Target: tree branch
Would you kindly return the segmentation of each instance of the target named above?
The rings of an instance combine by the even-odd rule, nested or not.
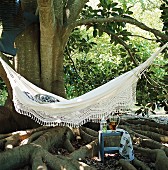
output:
[[[64,2],[63,4],[62,0],[54,0],[53,4],[54,2],[54,11],[55,17],[60,26],[64,25],[63,24],[63,12],[64,8],[63,10],[64,6]]]
[[[148,40],[152,41],[156,41],[157,39],[148,38],[140,35],[131,34],[133,35],[128,35],[134,37],[138,37]]]
[[[71,33],[74,28],[73,24],[72,23],[77,20],[78,17],[84,6],[88,0],[68,0],[64,7],[65,8],[64,11],[64,27],[66,28],[63,36],[64,41],[64,45],[62,46],[65,46]]]
[[[149,84],[153,87],[158,89],[159,88],[161,87],[165,90],[163,91],[167,92],[166,88],[163,87],[166,87],[167,85],[160,82],[157,82],[154,80],[149,76],[145,73],[143,74]]]
[[[146,31],[153,33],[156,37],[160,37],[163,41],[164,40],[168,41],[168,36],[156,29],[151,28],[147,26],[141,22],[140,22],[135,19],[128,16],[123,17],[117,16],[116,17],[104,18],[94,18],[82,20],[79,20],[73,23],[73,27],[75,27],[83,25],[90,25],[92,23],[97,23],[102,24],[100,23],[119,22],[123,22],[131,24],[136,26]]]
[[[114,38],[115,39],[119,42],[118,43],[122,45],[123,47],[124,45],[124,47],[127,51],[131,58],[134,64],[137,66],[138,64],[131,51],[129,46],[118,36],[112,32],[108,30],[104,30],[104,32],[108,33],[106,34],[111,34]]]
[[[70,54],[68,47],[66,45],[67,55],[70,60],[71,61],[76,73],[83,82],[83,80],[81,76],[80,76],[77,70],[74,62]]]
[[[68,25],[72,23],[73,21],[77,21],[76,20],[79,16],[79,14],[88,0],[68,0],[67,6],[66,7],[67,19],[67,23]]]

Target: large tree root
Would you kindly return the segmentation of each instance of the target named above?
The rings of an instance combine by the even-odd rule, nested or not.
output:
[[[2,134],[0,136],[0,169],[5,170],[20,169],[27,166],[27,170],[48,169],[55,170],[64,169],[68,170],[93,169],[97,169],[101,170],[106,168],[107,160],[106,156],[104,165],[99,166],[95,166],[95,163],[87,165],[85,159],[91,159],[98,156],[98,132],[94,130],[84,127],[74,129],[66,127],[39,127],[39,128],[28,130],[22,131],[18,131],[14,133]],[[151,160],[154,169],[159,170],[168,170],[168,147],[166,146],[167,140],[167,127],[165,131],[165,126],[157,124],[157,129],[154,128],[154,122],[149,123],[150,121],[135,120],[131,120],[125,120],[120,127],[128,131],[132,139],[134,145],[135,155],[135,159],[131,162],[118,158],[118,165],[115,164],[114,167],[121,166],[123,170],[135,170],[137,169],[148,170],[152,167],[146,160],[147,158]],[[105,143],[118,145],[120,141],[106,137],[105,139]],[[97,160],[97,165],[101,163]],[[96,124],[96,129],[98,127]],[[165,143],[163,146],[163,142]]]
[[[126,121],[126,122],[134,125],[146,125],[151,127],[165,129],[163,130],[168,131],[168,126],[164,124],[160,124],[152,120],[151,121],[146,119],[142,120],[138,119],[129,119],[127,120]]]
[[[164,170],[168,169],[168,158],[163,150],[159,149],[153,149],[155,150],[148,149],[137,147],[134,146],[135,149],[141,153],[141,154],[146,155],[146,156],[151,158],[151,160],[155,161],[155,166],[156,170]]]
[[[0,161],[1,169],[6,170],[16,169],[28,165],[26,164],[32,165],[32,169],[44,169],[49,168],[58,170],[61,169],[73,170],[82,168],[85,169],[95,169],[77,160],[81,160],[89,155],[92,156],[98,151],[92,152],[95,150],[91,148],[97,148],[97,142],[93,142],[73,152],[75,150],[70,141],[74,139],[73,132],[69,128],[65,127],[56,127],[51,129],[46,130],[46,128],[38,130],[32,130],[31,133],[33,135],[37,134],[36,138],[31,138],[32,142],[28,142],[19,146],[18,145],[22,143],[20,137],[22,137],[19,132],[12,135],[14,136],[4,135],[4,139],[1,135],[1,147],[4,151],[0,155]],[[49,152],[53,147],[59,148],[62,147],[67,149],[70,154],[66,156],[54,155]],[[30,132],[26,134],[29,139],[30,137]],[[4,147],[9,145],[12,147]],[[10,160],[10,164],[8,161],[6,160]],[[26,138],[21,138],[24,140]]]
[[[127,127],[132,128],[136,130],[148,131],[158,133],[162,135],[168,136],[168,131],[164,130],[166,129],[163,130],[162,128],[152,127],[151,127],[147,125],[142,125],[141,123],[141,125],[126,123],[128,122],[124,122],[125,125],[127,125]]]
[[[133,165],[139,169],[146,170],[150,170],[150,169],[145,163],[141,161],[136,158],[133,160]]]
[[[136,168],[131,164],[127,161],[123,159],[120,159],[119,162],[121,164],[123,168],[123,170],[136,170]]]

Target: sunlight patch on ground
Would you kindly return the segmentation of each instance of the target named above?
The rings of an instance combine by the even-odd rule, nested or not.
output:
[[[89,144],[85,146],[89,149],[92,149],[92,145]]]
[[[82,162],[79,162],[80,164],[79,170],[83,170],[87,168],[84,167],[88,167],[88,165]]]
[[[13,149],[13,145],[9,144],[6,146],[6,149]]]
[[[66,168],[62,166],[61,167],[60,166],[61,170],[66,170]]]
[[[47,168],[43,166],[39,166],[38,165],[37,170],[47,170]]]
[[[28,144],[29,140],[28,137],[27,139],[24,139],[23,142],[22,140],[20,145],[23,145]]]
[[[12,135],[18,134],[21,135],[26,135],[28,133],[25,131],[16,131],[18,132],[13,132]]]
[[[167,147],[168,147],[168,143],[162,143],[162,145],[166,146]]]

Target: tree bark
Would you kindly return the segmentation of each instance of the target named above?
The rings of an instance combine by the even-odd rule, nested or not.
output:
[[[42,85],[44,89],[51,92],[61,96],[65,97],[64,81],[63,64],[63,54],[64,50],[62,32],[62,26],[59,21],[59,20],[55,15],[54,11],[53,2],[52,0],[44,2],[43,0],[39,0],[38,3],[39,10],[40,24],[40,50],[41,58],[41,75]]]
[[[40,87],[41,87],[41,68],[40,61],[39,42],[39,24],[35,23],[36,24],[33,24],[24,30],[16,39],[17,55],[14,59],[14,66],[16,71],[28,80],[34,84]]]
[[[99,145],[98,144],[98,132],[88,128],[84,127],[77,129],[70,128],[66,127],[40,127],[35,129],[29,129],[25,131],[18,131],[14,133],[2,134],[0,136],[0,165],[3,170],[8,170],[13,168],[18,169],[26,167],[29,169],[37,169],[39,166],[42,169],[49,169],[58,170],[64,168],[68,170],[81,169],[94,169],[98,168],[101,170],[105,169],[108,165],[108,160],[105,156],[105,161],[102,165],[97,158],[92,165],[93,158],[98,156]],[[117,163],[112,167],[120,168],[128,170],[134,170],[139,169],[148,170],[152,167],[157,170],[165,170],[168,168],[167,147],[162,145],[162,143],[153,140],[148,137],[141,135],[137,135],[137,132],[134,133],[134,128],[128,127],[121,125],[121,127],[129,132],[131,136],[134,145],[135,159],[131,162],[125,160],[121,157],[118,158]],[[111,138],[106,138],[104,143],[110,143]],[[137,137],[141,138],[138,143],[132,138]],[[124,123],[129,122],[130,123],[135,121],[133,120],[125,120]],[[115,160],[115,157],[110,158]],[[83,162],[88,162],[88,165]],[[141,127],[144,128],[144,125]]]

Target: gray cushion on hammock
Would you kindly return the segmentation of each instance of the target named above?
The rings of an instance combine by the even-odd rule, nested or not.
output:
[[[38,94],[34,96],[37,102],[38,101],[40,103],[55,103],[60,101],[56,98],[52,96],[44,94]]]

